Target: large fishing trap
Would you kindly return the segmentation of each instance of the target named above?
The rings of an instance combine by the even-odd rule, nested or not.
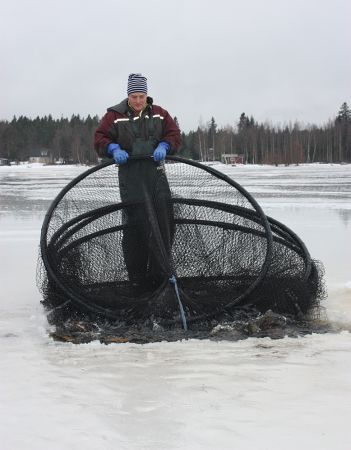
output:
[[[212,167],[170,155],[163,164],[157,166],[151,158],[141,157],[129,160],[124,169],[108,162],[89,169],[69,183],[58,195],[47,212],[42,228],[38,276],[38,283],[50,323],[57,323],[71,318],[130,324],[151,322],[160,324],[164,327],[190,327],[203,321],[230,317],[236,309],[251,305],[261,312],[269,311],[301,317],[317,306],[324,294],[319,264],[312,260],[306,247],[296,234],[280,222],[266,216],[254,198],[239,184]]]

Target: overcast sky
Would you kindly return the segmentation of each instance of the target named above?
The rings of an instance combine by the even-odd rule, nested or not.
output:
[[[343,102],[351,103],[351,0],[146,0],[0,0],[0,49],[1,59],[0,82],[0,119],[10,120],[15,115],[33,117],[51,114],[56,118],[69,117],[73,114],[102,116],[107,107],[117,103],[126,97],[127,74],[141,71],[148,79],[149,95],[178,119],[182,130],[196,129],[200,121],[206,123],[213,115],[219,126],[236,123],[242,111],[260,121],[268,120],[274,124],[292,121],[321,124],[334,116]]]

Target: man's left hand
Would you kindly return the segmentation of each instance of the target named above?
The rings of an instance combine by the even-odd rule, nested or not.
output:
[[[155,161],[163,161],[165,158],[170,147],[168,143],[163,141],[161,141],[158,145],[153,154],[154,160]]]

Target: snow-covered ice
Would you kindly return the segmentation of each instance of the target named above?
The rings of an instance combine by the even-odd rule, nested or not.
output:
[[[351,448],[349,420],[351,416],[351,277],[350,269],[351,227],[351,165],[307,165],[283,167],[259,166],[226,166],[217,164],[213,167],[224,172],[243,185],[256,198],[267,214],[286,224],[302,238],[313,257],[322,261],[325,267],[328,295],[325,306],[336,332],[277,340],[252,338],[237,342],[185,341],[169,343],[104,345],[97,342],[81,345],[65,344],[52,341],[48,335],[48,326],[40,306],[40,295],[35,286],[35,275],[40,229],[47,207],[62,187],[86,168],[59,166],[55,167],[25,166],[0,167],[0,450],[54,450],[215,449],[272,449],[347,450]]]

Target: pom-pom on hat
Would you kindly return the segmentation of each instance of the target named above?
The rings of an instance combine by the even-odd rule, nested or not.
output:
[[[139,73],[133,73],[129,75],[128,80],[127,92],[128,96],[131,94],[136,92],[141,93],[147,94],[147,78],[143,76]]]

